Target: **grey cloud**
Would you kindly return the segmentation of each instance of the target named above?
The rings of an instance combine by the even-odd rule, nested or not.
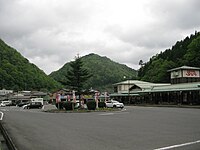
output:
[[[163,50],[173,45],[177,40],[181,40],[183,38],[182,34],[189,29],[193,29],[192,33],[199,28],[200,20],[200,12],[198,7],[200,3],[200,1],[196,0],[192,0],[189,2],[186,0],[176,0],[178,1],[170,0],[166,1],[158,0],[150,1],[146,6],[146,10],[150,17],[153,21],[147,22],[136,27],[130,28],[125,29],[117,25],[109,26],[105,29],[105,32],[108,32],[114,36],[118,37],[119,39],[132,45],[146,48],[153,49]]]
[[[200,22],[199,5],[200,1],[196,0],[186,1],[188,0],[170,0],[166,1],[160,0],[154,0],[148,1],[145,7],[147,22],[144,17],[141,24],[138,15],[131,17],[130,13],[136,13],[129,7],[127,12],[122,13],[121,17],[129,17],[126,19],[120,18],[120,13],[116,11],[120,8],[127,7],[120,2],[118,7],[115,0],[109,0],[109,3],[105,0],[50,0],[36,0],[32,1],[16,0],[2,0],[0,3],[0,17],[1,21],[0,26],[0,38],[19,51],[32,62],[48,73],[52,71],[56,70],[67,62],[73,60],[75,55],[78,53],[82,56],[91,53],[96,53],[102,56],[106,56],[115,61],[126,64],[132,67],[137,66],[140,59],[146,61],[153,55],[173,45],[177,40],[181,40],[185,35],[193,33],[193,30],[198,30]],[[128,4],[133,4],[131,0],[130,0]],[[124,19],[125,22],[119,20]]]
[[[149,8],[150,14],[151,12],[153,16],[158,18],[163,26],[165,25],[167,27],[173,29],[187,29],[192,28],[199,27],[200,21],[200,10],[199,12],[200,1],[198,0],[189,0],[191,1],[183,0],[176,0],[178,1],[171,0],[165,1],[157,0],[153,3],[149,4]]]

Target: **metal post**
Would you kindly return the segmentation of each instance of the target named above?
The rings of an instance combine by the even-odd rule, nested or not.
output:
[[[129,106],[130,104],[130,80],[128,78],[128,94]]]

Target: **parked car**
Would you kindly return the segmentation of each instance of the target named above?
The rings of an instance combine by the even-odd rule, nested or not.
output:
[[[21,107],[25,105],[29,104],[29,102],[21,102],[16,105],[19,107]]]
[[[106,102],[106,107],[111,108],[124,108],[124,104],[119,102],[115,100],[111,100]]]
[[[32,102],[28,104],[23,106],[24,109],[39,108],[42,108],[43,106],[41,102]]]
[[[7,106],[11,104],[11,101],[2,101],[0,104],[1,107],[3,107]]]

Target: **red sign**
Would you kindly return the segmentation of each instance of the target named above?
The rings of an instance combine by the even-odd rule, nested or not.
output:
[[[195,70],[187,70],[186,72],[186,76],[197,76],[197,72],[196,74]]]

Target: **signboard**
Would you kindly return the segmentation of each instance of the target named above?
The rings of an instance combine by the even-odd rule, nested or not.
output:
[[[183,70],[183,77],[200,77],[199,71],[197,70]]]

